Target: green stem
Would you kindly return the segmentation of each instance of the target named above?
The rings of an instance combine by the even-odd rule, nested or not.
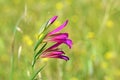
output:
[[[38,74],[46,65],[42,66],[36,73],[34,73],[30,80],[34,80],[35,78]]]
[[[16,30],[16,26],[15,26],[13,35],[11,47],[11,69],[10,76],[10,80],[13,80],[13,76],[14,68],[14,48],[15,40]]]
[[[35,53],[32,65],[33,68],[34,66],[36,61],[39,57],[42,52],[47,44],[46,42],[37,53]]]
[[[10,80],[13,80],[13,74],[14,66],[13,68],[14,62],[14,58],[12,54],[11,57],[11,67],[10,76]]]

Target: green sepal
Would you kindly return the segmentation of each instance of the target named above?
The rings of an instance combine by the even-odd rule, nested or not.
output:
[[[39,34],[39,35],[45,31],[49,26],[48,24],[50,19],[47,21],[45,21],[47,22],[43,24],[40,29]]]
[[[47,34],[42,34],[40,38],[36,43],[34,47],[34,52],[42,42],[46,35]]]

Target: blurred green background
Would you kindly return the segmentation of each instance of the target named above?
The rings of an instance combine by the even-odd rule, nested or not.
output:
[[[42,77],[42,80],[119,80],[120,78],[120,58],[119,60],[120,52],[120,0],[0,0],[0,80],[9,80],[10,78],[11,70],[11,63],[10,65],[11,57],[11,47],[13,35],[14,27],[16,26],[18,27],[16,36],[15,37],[15,44],[13,74],[13,80],[28,80],[31,75],[31,65],[33,57],[33,47],[35,43],[36,39],[36,35],[39,30],[41,25],[50,18],[54,16],[54,15],[58,15],[59,16],[57,20],[50,28],[51,30],[63,23],[67,18],[69,22],[69,23],[66,28],[65,28],[61,31],[66,32],[68,32],[70,37],[73,41],[73,46],[71,50],[69,50],[67,46],[64,45],[61,47],[70,58],[71,59],[67,62],[63,60],[57,59],[41,59],[38,61],[36,66],[40,67],[41,66],[47,63],[46,67],[42,70],[41,74],[38,75]]]

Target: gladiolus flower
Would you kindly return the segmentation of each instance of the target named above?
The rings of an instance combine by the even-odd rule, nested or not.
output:
[[[48,33],[45,39],[43,40],[45,41],[49,41],[54,42],[63,43],[69,46],[70,49],[72,45],[72,40],[68,39],[68,33],[56,33],[59,32],[61,30],[67,25],[68,21],[67,19],[63,24],[54,30]]]
[[[58,48],[57,47],[62,43],[57,43],[55,44],[49,48],[44,51],[43,52],[41,56],[39,57],[44,58],[58,58],[66,60],[66,61],[70,59],[68,57],[64,55],[65,53]]]
[[[67,25],[68,21],[67,19],[64,23],[52,31],[47,34],[43,41],[46,42],[55,42],[55,44],[44,51],[42,53],[40,57],[43,58],[57,58],[66,60],[66,61],[70,59],[66,56],[65,55],[64,51],[61,50],[57,47],[63,43],[66,44],[70,49],[72,46],[72,40],[68,39],[68,33],[59,33],[60,29],[61,30]],[[48,23],[48,25],[52,24],[57,18],[57,16],[54,16],[53,19],[52,17]]]

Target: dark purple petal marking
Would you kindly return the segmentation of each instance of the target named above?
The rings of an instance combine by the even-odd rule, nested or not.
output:
[[[66,61],[69,60],[69,57],[63,55],[53,54],[55,55],[51,54],[53,55],[48,54],[50,55],[42,55],[41,58],[58,58],[66,60]]]
[[[65,60],[67,60],[65,61],[69,60],[69,57],[61,55],[61,56],[58,57]]]
[[[57,32],[58,32],[66,26],[68,22],[68,20],[66,20],[63,24],[49,33],[48,34],[48,35],[55,34]]]
[[[56,48],[54,49],[50,49],[49,52],[57,51],[61,51],[61,49],[60,48]],[[47,52],[46,50],[45,52]]]
[[[57,55],[66,54],[62,51],[55,51],[51,53],[53,55]]]
[[[45,52],[41,55],[44,56],[50,56],[55,55],[59,55],[66,54],[62,51],[51,51],[49,52]]]

